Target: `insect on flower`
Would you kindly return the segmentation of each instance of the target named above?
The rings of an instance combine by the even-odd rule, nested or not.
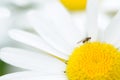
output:
[[[86,38],[76,43],[78,44],[82,42],[83,43],[89,42],[88,41],[92,38],[90,37],[86,37]]]

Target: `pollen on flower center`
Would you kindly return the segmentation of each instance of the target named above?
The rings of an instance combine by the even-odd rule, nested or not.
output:
[[[64,6],[68,9],[73,11],[80,10],[84,10],[86,7],[86,1],[88,0],[60,0]]]
[[[66,69],[66,74],[69,79],[70,80],[120,80],[120,53],[117,48],[116,49],[113,45],[105,43],[99,42],[87,42],[82,45],[74,49],[74,50],[68,61]]]

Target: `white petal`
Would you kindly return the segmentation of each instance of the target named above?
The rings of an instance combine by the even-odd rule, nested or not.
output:
[[[99,27],[98,35],[98,39],[99,41],[104,42],[104,30],[100,28]]]
[[[88,0],[87,3],[88,1],[87,6],[87,18],[86,27],[87,33],[88,35],[86,36],[92,37],[93,40],[97,39],[97,34],[98,30],[97,32],[98,28],[98,21],[97,23],[98,19],[98,6],[99,0]]]
[[[60,53],[60,52],[53,48],[42,39],[40,39],[42,38],[38,36],[31,33],[20,30],[19,30],[14,29],[10,31],[9,34],[12,39],[13,37],[13,39],[26,44],[39,49],[52,54],[61,58],[62,58],[66,59],[67,57],[68,56],[63,53]]]
[[[120,0],[103,0],[102,4],[103,2],[102,6],[102,10],[105,12],[111,12],[118,11],[120,8]]]
[[[69,14],[65,8],[64,8],[62,4],[59,3],[61,2],[54,2],[56,3],[48,4],[46,6],[45,11],[49,17],[54,23],[56,25],[55,28],[68,42],[72,44],[77,43],[75,42],[81,39],[81,35],[80,32],[77,27],[73,24],[72,17],[70,16],[70,12]],[[53,15],[54,13],[54,17]]]
[[[51,24],[53,23],[47,19],[42,18],[42,16],[45,16],[40,14],[42,13],[38,12],[32,12],[34,13],[30,14],[32,16],[28,17],[31,19],[29,19],[31,24],[40,35],[43,39],[51,45],[56,49],[66,54],[67,54],[71,53],[72,47],[72,46],[68,44],[68,42],[64,40],[64,38],[55,30],[56,29],[52,27],[55,26]]]
[[[105,41],[111,43],[111,44],[115,44],[116,42],[120,41],[120,10],[118,13],[113,19],[109,25],[107,29],[106,28],[104,35],[105,33],[104,39]]]
[[[41,72],[29,71],[26,71],[22,72],[18,72],[5,75],[0,77],[0,80],[67,80],[65,76],[66,75],[58,74],[42,74]]]
[[[65,64],[57,59],[46,53],[41,52],[39,53],[28,51],[22,49],[12,48],[3,48],[2,50],[1,48],[0,57],[1,59],[6,62],[17,67],[23,68],[26,69],[34,70],[38,70],[42,72],[63,72],[65,69]]]
[[[74,22],[77,27],[81,33],[81,36],[84,37],[86,36],[85,28],[86,18],[86,13],[84,12],[73,12],[72,15],[71,15]]]
[[[120,40],[119,40],[114,43],[113,44],[114,46],[120,50]]]
[[[99,19],[98,23],[99,27],[98,32],[98,40],[100,41],[104,41],[104,32],[110,22],[110,21],[109,17],[103,14],[99,14]]]
[[[42,11],[34,12],[34,14],[30,15],[31,17],[31,19],[29,19],[32,26],[34,26],[34,27],[39,34],[44,37],[44,39],[51,43],[51,44],[55,46],[54,44],[61,44],[61,42],[63,43],[62,41],[65,39],[64,43],[66,43],[64,44],[68,43],[73,46],[75,44],[80,40],[81,40],[81,35],[79,31],[72,23],[73,23],[69,14],[64,8],[61,4],[56,2],[57,3],[47,4]],[[63,40],[60,39],[59,37],[63,38]],[[45,24],[40,24],[43,23]],[[57,34],[57,38],[56,36]],[[43,22],[44,21],[46,22]]]
[[[99,15],[98,22],[99,28],[102,28],[100,29],[105,30],[110,22],[111,19],[109,19],[111,18],[106,15],[101,13]]]

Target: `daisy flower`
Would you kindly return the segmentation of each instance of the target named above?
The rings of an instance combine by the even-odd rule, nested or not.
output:
[[[72,11],[76,11],[85,10],[86,6],[87,0],[60,0],[60,1],[68,10]]]
[[[9,34],[13,39],[25,44],[29,45],[40,50],[39,51],[30,51],[23,49],[13,48],[9,47],[1,49],[0,57],[1,59],[9,64],[22,68],[29,70],[29,71],[18,72],[16,73],[10,74],[0,77],[0,80],[41,80],[39,79],[46,80],[119,80],[120,78],[119,74],[120,74],[119,70],[120,66],[120,53],[119,48],[120,44],[119,39],[120,11],[113,20],[109,25],[109,26],[105,31],[101,31],[98,27],[97,21],[98,5],[98,0],[88,0],[87,5],[87,13],[86,30],[85,34],[80,33],[79,29],[76,28],[72,22],[71,18],[69,14],[61,4],[57,2],[51,4],[47,4],[44,8],[43,10],[36,12],[32,12],[30,15],[34,13],[29,20],[30,20],[31,24],[38,34],[34,34],[29,32],[24,31],[15,29],[10,31]]]
[[[102,7],[103,11],[109,13],[107,12],[111,13],[109,12],[113,13],[118,11],[120,7],[120,1],[118,0],[103,0],[102,5]]]

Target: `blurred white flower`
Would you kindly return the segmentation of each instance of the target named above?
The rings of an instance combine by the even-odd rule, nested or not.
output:
[[[14,4],[20,6],[24,6],[32,4],[39,4],[53,1],[57,1],[55,0],[1,0],[0,3],[0,5],[5,5]]]
[[[112,59],[114,63],[119,63],[120,56],[116,47],[120,46],[119,36],[120,24],[120,12],[119,12],[110,24],[108,28],[102,33],[99,34],[98,21],[98,9],[98,0],[90,0],[88,1],[87,12],[87,16],[85,30],[84,34],[82,34],[78,28],[74,25],[69,14],[61,4],[57,2],[50,4],[50,3],[45,6],[42,10],[38,11],[32,11],[28,14],[31,24],[38,34],[34,34],[29,32],[24,31],[15,29],[10,31],[9,36],[15,40],[31,46],[40,50],[39,52],[35,51],[30,51],[22,49],[7,47],[9,48],[4,48],[1,50],[0,57],[2,60],[12,65],[22,68],[30,70],[31,71],[28,71],[10,74],[0,77],[0,80],[40,80],[38,79],[47,80],[67,80],[67,78],[74,80],[77,78],[79,80],[84,80],[87,78],[88,80],[95,79],[95,80],[99,78],[102,80],[102,79],[107,80],[111,78],[115,80],[116,80],[120,79],[120,77],[116,76],[116,73],[118,76],[120,72],[115,69],[120,67],[119,64],[115,64],[111,62]],[[86,69],[90,68],[90,70],[95,70],[91,72],[90,73],[96,73],[92,75],[90,74],[89,73],[89,69],[88,71],[88,75],[86,75],[87,71],[87,69],[85,73],[81,73],[81,70],[74,71],[74,69],[79,69],[79,64],[84,65],[78,61],[76,61],[76,59],[78,60],[82,60],[83,57],[86,59],[82,61],[84,62],[88,61],[87,64],[93,64],[88,62],[94,58],[97,59],[97,56],[99,60],[100,58],[100,66],[98,70],[95,65],[94,68],[90,67],[86,64],[83,68],[85,67]],[[85,52],[89,53],[84,56],[88,56],[88,57],[80,56],[80,57],[71,55],[72,52],[74,52],[73,50],[76,50],[76,45],[77,46],[79,46],[77,48],[81,48],[82,45],[84,46],[89,45],[86,49],[85,47]],[[78,41],[83,40],[84,37],[91,37],[91,41],[87,43],[83,44],[79,44],[81,45],[76,44]],[[71,68],[67,70],[67,77],[64,72],[69,65],[71,65],[72,69]],[[68,63],[66,65],[65,63],[68,59],[70,54],[71,58],[70,58]],[[92,58],[88,58],[91,57],[87,55],[91,55],[96,56]],[[108,61],[108,64],[104,64],[106,60],[106,57]],[[104,55],[106,54],[113,57],[107,57]],[[108,67],[113,68],[110,72]],[[72,58],[73,62],[74,62],[75,59],[75,63],[74,63],[70,62]],[[77,72],[82,74],[78,74],[75,77],[76,73]],[[112,77],[109,74],[115,75]],[[74,68],[72,67],[71,63],[73,64]],[[99,77],[95,76],[99,74]],[[75,51],[75,54],[79,54],[77,53]],[[95,48],[91,47],[90,46],[93,46]],[[95,49],[99,50],[101,51],[96,51],[97,50]],[[90,51],[86,51],[90,49]],[[91,53],[92,49],[93,53]],[[109,65],[109,64],[113,64],[111,65],[113,66]],[[71,72],[72,70],[75,72]],[[106,70],[108,70],[107,74]],[[106,73],[106,75],[102,74]],[[94,53],[95,52],[95,55],[93,55]],[[91,45],[88,44],[90,43]],[[110,59],[110,63],[109,62]]]
[[[103,0],[102,5],[102,10],[105,12],[115,12],[119,10],[120,8],[120,0]]]
[[[0,0],[0,7],[7,7],[5,8],[9,9],[10,13],[11,11],[11,16],[10,16],[12,24],[11,22],[11,26],[10,24],[8,27],[12,26],[13,27],[17,27],[25,29],[27,29],[25,28],[30,29],[31,28],[27,20],[26,19],[26,15],[28,11],[35,8],[39,8],[39,10],[41,6],[45,4],[44,3],[55,1],[56,0]]]
[[[0,41],[0,47],[3,45],[5,45],[3,44],[8,42],[7,39],[8,39],[7,32],[10,27],[9,25],[11,25],[11,23],[10,19],[11,13],[9,9],[5,7],[0,7],[0,38],[1,36]]]

